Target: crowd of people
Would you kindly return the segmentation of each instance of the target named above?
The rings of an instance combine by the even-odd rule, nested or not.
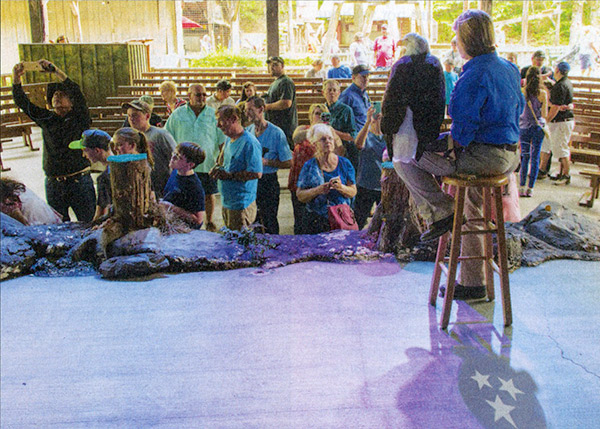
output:
[[[216,231],[216,194],[220,194],[224,226],[238,230],[252,226],[268,234],[279,234],[278,212],[281,197],[278,170],[289,169],[288,186],[292,200],[295,234],[311,234],[330,230],[329,207],[346,205],[354,211],[358,228],[364,228],[373,207],[381,200],[382,159],[386,151],[397,173],[412,194],[420,213],[430,226],[421,239],[432,240],[447,231],[453,223],[453,198],[442,192],[435,176],[463,173],[482,175],[512,173],[520,162],[520,196],[531,197],[536,180],[546,174],[550,152],[559,159],[561,168],[555,183],[569,184],[568,140],[573,127],[572,86],[568,80],[569,64],[561,61],[553,70],[543,67],[544,54],[539,50],[532,55],[532,65],[520,70],[496,52],[493,26],[489,15],[477,10],[464,12],[456,21],[452,48],[441,60],[431,54],[426,38],[411,32],[397,42],[388,35],[386,26],[370,48],[358,33],[351,47],[352,63],[346,67],[333,55],[331,69],[325,73],[322,60],[316,60],[308,74],[324,78],[322,92],[325,102],[309,106],[309,125],[298,126],[295,82],[285,72],[285,62],[280,56],[267,59],[267,67],[274,80],[262,97],[253,82],[244,83],[239,101],[231,98],[231,82],[219,80],[210,96],[202,84],[190,84],[186,99],[178,98],[176,84],[167,80],[160,85],[160,94],[168,109],[164,118],[153,113],[153,98],[145,96],[122,105],[128,119],[113,136],[92,128],[86,101],[78,85],[52,63],[40,59],[41,67],[59,79],[48,95],[52,110],[33,105],[21,87],[22,63],[13,68],[13,95],[16,104],[42,129],[44,152],[43,159],[47,203],[67,222],[71,208],[80,222],[100,221],[110,215],[111,199],[108,158],[112,155],[145,154],[152,169],[151,185],[156,200],[193,227]],[[481,295],[481,263],[465,262],[457,297]],[[370,75],[382,69],[392,69],[382,103],[372,102],[367,93]],[[482,197],[476,188],[468,193],[467,218],[479,216]],[[90,173],[90,163],[100,163],[107,168],[97,179],[96,194]],[[474,254],[481,244],[471,235],[464,240],[465,254]],[[438,134],[446,113],[452,118],[451,133]],[[350,78],[352,83],[342,92],[338,78]],[[401,57],[393,63],[398,49]]]

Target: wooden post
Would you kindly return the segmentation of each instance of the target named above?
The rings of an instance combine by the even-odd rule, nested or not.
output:
[[[109,165],[113,207],[114,211],[113,220],[121,224],[125,230],[143,229],[149,226],[151,222],[149,215],[151,204],[150,167],[144,153],[135,155],[120,155],[108,157]]]
[[[28,2],[30,19],[31,35],[32,43],[44,43],[48,42],[47,13],[46,6],[44,0],[29,0]]]
[[[267,0],[266,3],[267,36],[267,57],[279,56],[279,19],[278,15],[279,11],[278,4],[278,0]]]

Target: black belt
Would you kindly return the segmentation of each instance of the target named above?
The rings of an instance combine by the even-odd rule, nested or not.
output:
[[[59,176],[53,176],[49,178],[60,182],[77,179],[85,175],[90,174],[91,171],[89,167],[86,168],[77,172]]]

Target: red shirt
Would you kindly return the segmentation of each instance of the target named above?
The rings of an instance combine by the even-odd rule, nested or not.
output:
[[[395,51],[396,44],[393,38],[386,36],[387,37],[381,36],[375,39],[374,48],[376,59],[376,67],[391,67],[394,59]]]
[[[293,152],[292,163],[289,174],[288,183],[288,189],[292,192],[296,192],[297,188],[296,186],[300,172],[304,164],[310,159],[314,157],[315,151],[315,147],[310,141],[306,140],[296,145]]]

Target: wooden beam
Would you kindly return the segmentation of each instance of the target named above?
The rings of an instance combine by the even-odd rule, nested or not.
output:
[[[279,56],[279,17],[278,0],[267,0],[266,3],[267,36],[267,56],[270,57],[275,56]]]
[[[46,24],[46,6],[44,0],[28,0],[31,32],[31,39],[32,43],[44,43],[48,42],[48,30]]]

